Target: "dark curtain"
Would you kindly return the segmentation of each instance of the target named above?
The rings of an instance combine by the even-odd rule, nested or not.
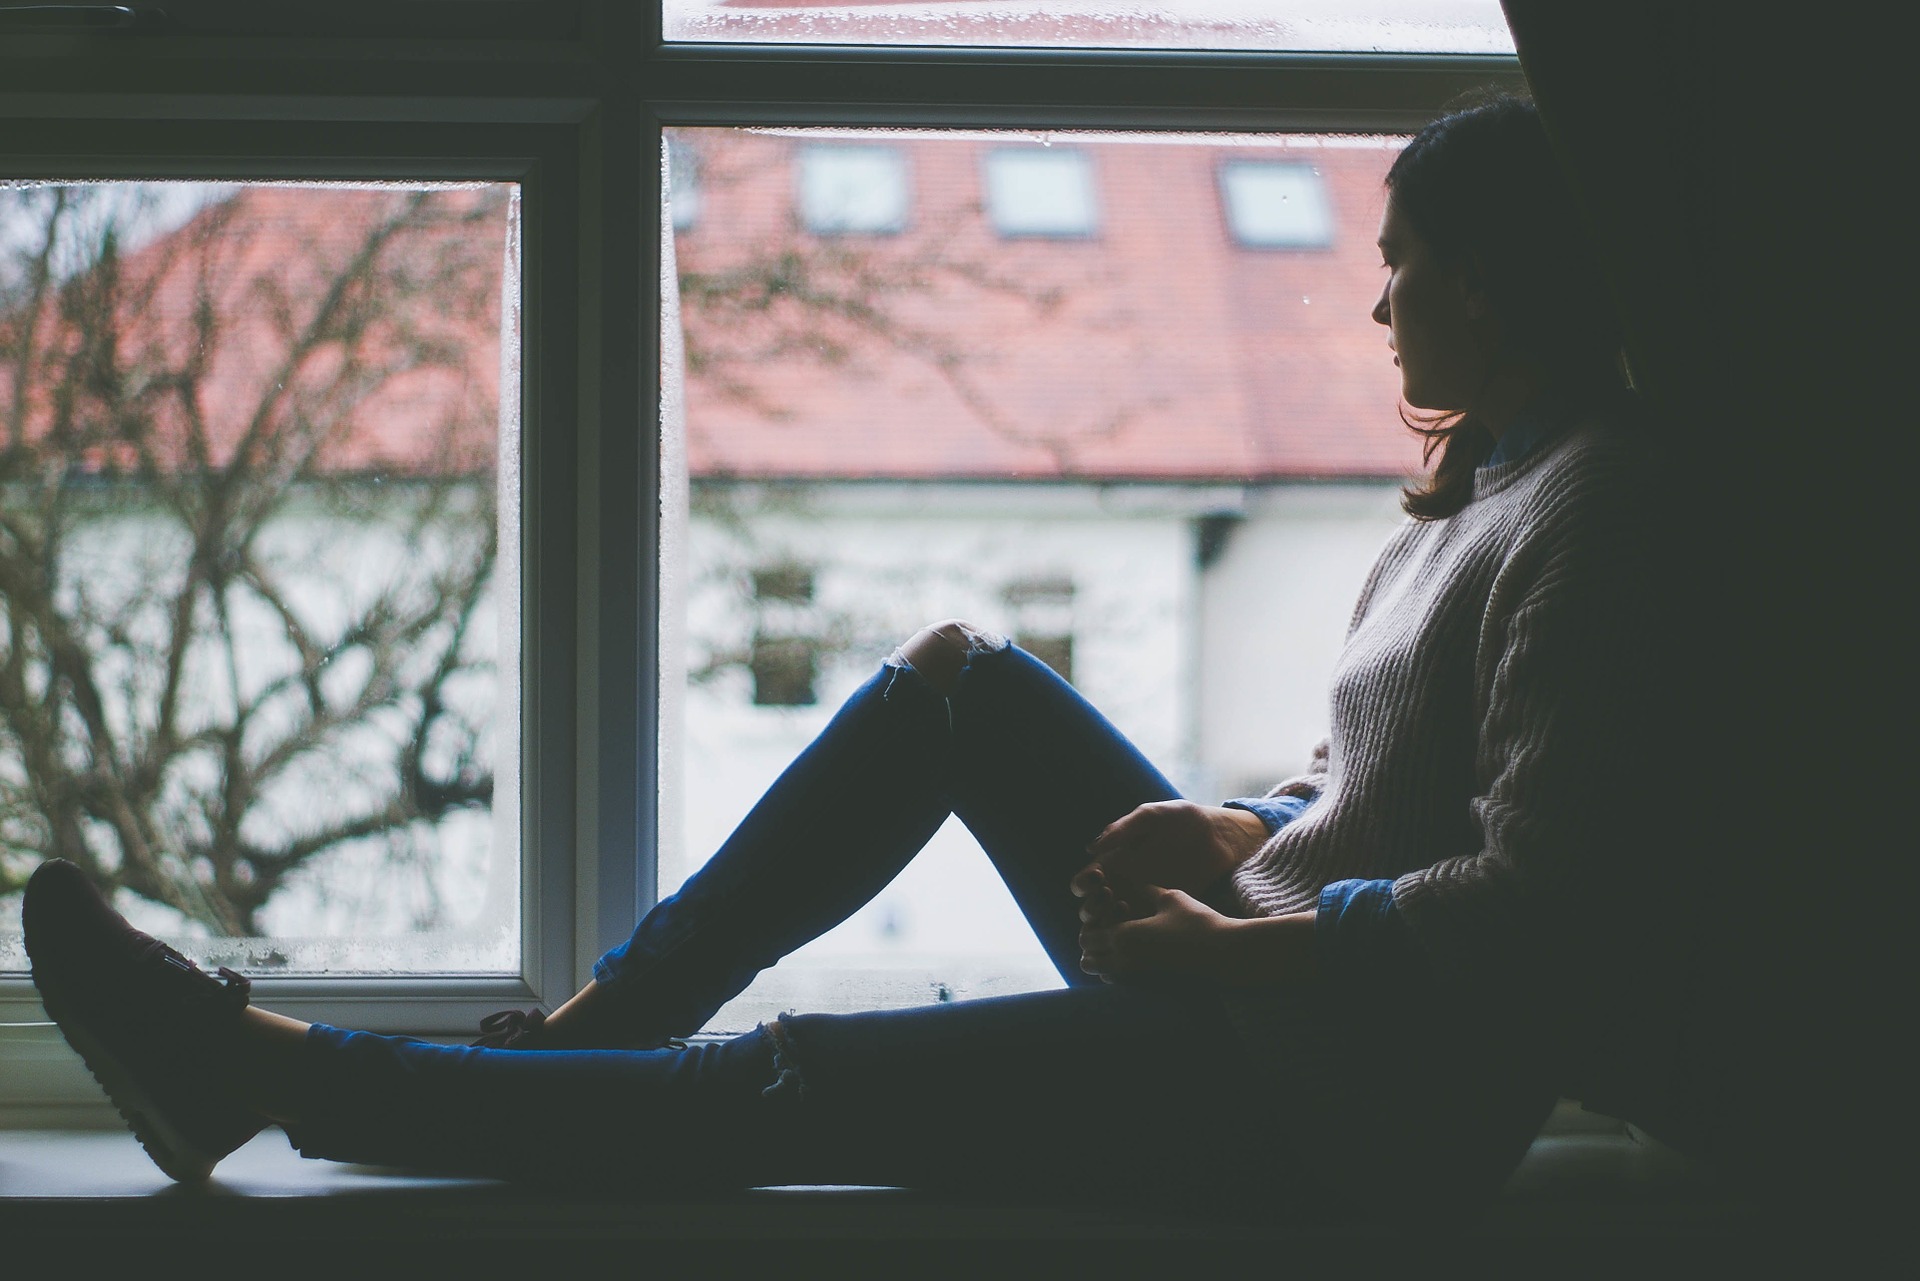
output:
[[[1903,433],[1912,410],[1875,401],[1844,333],[1875,287],[1844,264],[1849,244],[1873,243],[1911,219],[1886,215],[1836,155],[1877,117],[1854,117],[1843,88],[1812,91],[1804,78],[1820,16],[1696,2],[1503,0],[1529,86],[1595,233],[1626,327],[1630,370],[1659,421],[1675,484],[1669,563],[1648,569],[1670,585],[1667,714],[1646,728],[1644,774],[1622,781],[1623,802],[1643,807],[1662,871],[1649,877],[1644,902],[1620,904],[1621,929],[1637,937],[1644,970],[1606,1017],[1624,1048],[1591,1085],[1588,1106],[1632,1121],[1795,1213],[1854,1204],[1875,1189],[1874,1145],[1890,1135],[1904,1092],[1874,1093],[1892,1039],[1875,1032],[1905,1023],[1915,1003],[1892,941],[1913,932],[1890,873],[1909,862],[1911,783],[1894,777],[1912,757],[1899,673],[1913,662],[1876,639],[1913,632],[1891,624],[1913,582]],[[1874,472],[1895,478],[1888,493],[1873,485]]]

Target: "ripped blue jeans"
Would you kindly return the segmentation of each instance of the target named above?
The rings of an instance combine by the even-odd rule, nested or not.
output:
[[[1259,1147],[1268,1195],[1274,1180],[1272,1139],[1253,1145],[1239,1125],[1220,1125],[1219,1100],[1257,1090],[1260,1074],[1234,1035],[1212,990],[1186,983],[1104,985],[1079,970],[1077,903],[1067,888],[1094,834],[1139,804],[1176,797],[1174,787],[1074,690],[1034,657],[996,638],[980,638],[947,698],[896,656],[853,694],[703,868],[596,965],[597,980],[622,992],[636,1032],[650,1039],[693,1033],[762,969],[844,919],[879,892],[954,813],[982,844],[1069,987],[1058,991],[853,1015],[789,1015],[742,1037],[675,1050],[522,1052],[449,1047],[315,1026],[303,1119],[288,1131],[306,1155],[501,1175],[670,1189],[798,1183],[894,1184],[958,1189],[1203,1198],[1246,1183],[1240,1154]]]

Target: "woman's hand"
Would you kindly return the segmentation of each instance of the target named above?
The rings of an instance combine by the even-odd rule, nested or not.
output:
[[[1224,915],[1182,891],[1148,886],[1129,904],[1122,904],[1095,873],[1081,910],[1081,969],[1110,982],[1157,974],[1174,974],[1208,979],[1234,986],[1287,985],[1311,978],[1314,971],[1313,946],[1316,913],[1310,910],[1276,917],[1238,918]]]
[[[1221,948],[1231,921],[1183,891],[1147,886],[1135,899],[1124,916],[1082,909],[1084,923],[1080,936],[1083,970],[1109,981],[1156,973],[1221,977]]]
[[[1251,856],[1269,836],[1261,818],[1247,811],[1180,800],[1144,804],[1106,827],[1087,848],[1092,860],[1073,878],[1072,891],[1084,900],[1094,894],[1096,885],[1104,885],[1121,904],[1129,904],[1149,886],[1200,894]]]

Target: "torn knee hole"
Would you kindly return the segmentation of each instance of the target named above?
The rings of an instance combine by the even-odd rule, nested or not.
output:
[[[1009,645],[1006,637],[956,618],[924,628],[895,650],[887,661],[891,666],[912,668],[943,694],[951,693],[960,673],[974,655],[998,651]]]

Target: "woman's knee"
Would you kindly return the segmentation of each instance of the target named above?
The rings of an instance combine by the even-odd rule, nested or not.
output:
[[[896,658],[912,668],[943,694],[952,694],[959,676],[973,654],[998,650],[1008,644],[1004,637],[961,619],[946,619],[919,630],[895,651]]]

